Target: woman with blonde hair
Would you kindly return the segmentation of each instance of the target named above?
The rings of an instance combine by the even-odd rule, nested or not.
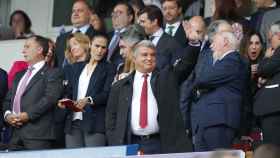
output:
[[[65,56],[66,59],[63,64],[64,66],[68,64],[72,64],[78,62],[86,61],[89,59],[90,53],[90,40],[88,36],[81,33],[75,33],[73,34],[72,34],[68,37],[66,45]]]

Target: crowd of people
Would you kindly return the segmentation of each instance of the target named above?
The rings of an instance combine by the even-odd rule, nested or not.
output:
[[[22,53],[25,61],[16,61],[7,75],[4,70],[0,70],[0,102],[2,106],[1,127],[5,126],[10,134],[8,148],[12,150],[29,150],[59,148],[72,148],[135,144],[139,144],[140,150],[147,154],[186,152],[197,151],[212,151],[216,149],[231,149],[235,140],[254,142],[256,138],[250,135],[258,129],[261,143],[280,145],[280,109],[278,96],[280,92],[280,60],[280,11],[277,2],[272,0],[256,0],[257,11],[249,18],[242,15],[237,10],[243,6],[242,0],[214,0],[214,15],[205,19],[199,15],[192,15],[184,18],[183,5],[180,0],[163,0],[155,5],[145,5],[142,0],[137,1],[119,2],[114,6],[111,14],[113,31],[108,33],[103,20],[85,0],[76,0],[73,5],[71,19],[73,29],[58,36],[55,42],[31,31],[31,21],[23,11],[17,10],[11,15],[10,26],[15,32],[18,39],[26,39]]]

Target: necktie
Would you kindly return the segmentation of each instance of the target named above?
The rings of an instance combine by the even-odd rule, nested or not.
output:
[[[147,118],[147,113],[148,109],[147,108],[148,100],[147,89],[148,91],[147,80],[148,74],[144,74],[143,77],[144,77],[144,81],[142,87],[140,102],[140,118],[139,123],[141,128],[145,128],[146,127],[148,123]]]
[[[149,36],[149,40],[152,41],[154,41],[152,40],[156,37],[154,36]]]
[[[111,56],[112,56],[114,51],[118,44],[120,39],[120,31],[116,31],[109,45],[109,48],[107,49],[109,49],[107,57],[107,61],[110,61]]]
[[[29,67],[26,72],[25,75],[24,75],[21,83],[17,89],[14,99],[13,106],[13,111],[17,114],[19,114],[21,111],[21,106],[20,104],[22,95],[25,90],[27,86],[28,81],[32,73],[32,69],[33,71],[34,67]]]
[[[169,27],[168,25],[168,29],[167,33],[172,36],[173,36],[173,32],[174,26],[170,25]]]

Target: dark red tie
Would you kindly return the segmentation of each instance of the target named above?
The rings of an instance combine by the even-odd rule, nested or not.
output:
[[[144,81],[142,87],[140,102],[140,121],[139,123],[141,128],[145,128],[147,125],[147,113],[148,109],[147,108],[148,100],[147,89],[148,91],[147,80],[148,74],[144,74],[143,77],[144,77]]]

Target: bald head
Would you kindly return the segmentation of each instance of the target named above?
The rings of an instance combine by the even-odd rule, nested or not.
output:
[[[201,41],[202,40],[203,40],[206,30],[204,19],[200,16],[196,16],[192,17],[189,21],[189,25],[190,24],[192,28],[194,28],[197,34],[199,35]]]

